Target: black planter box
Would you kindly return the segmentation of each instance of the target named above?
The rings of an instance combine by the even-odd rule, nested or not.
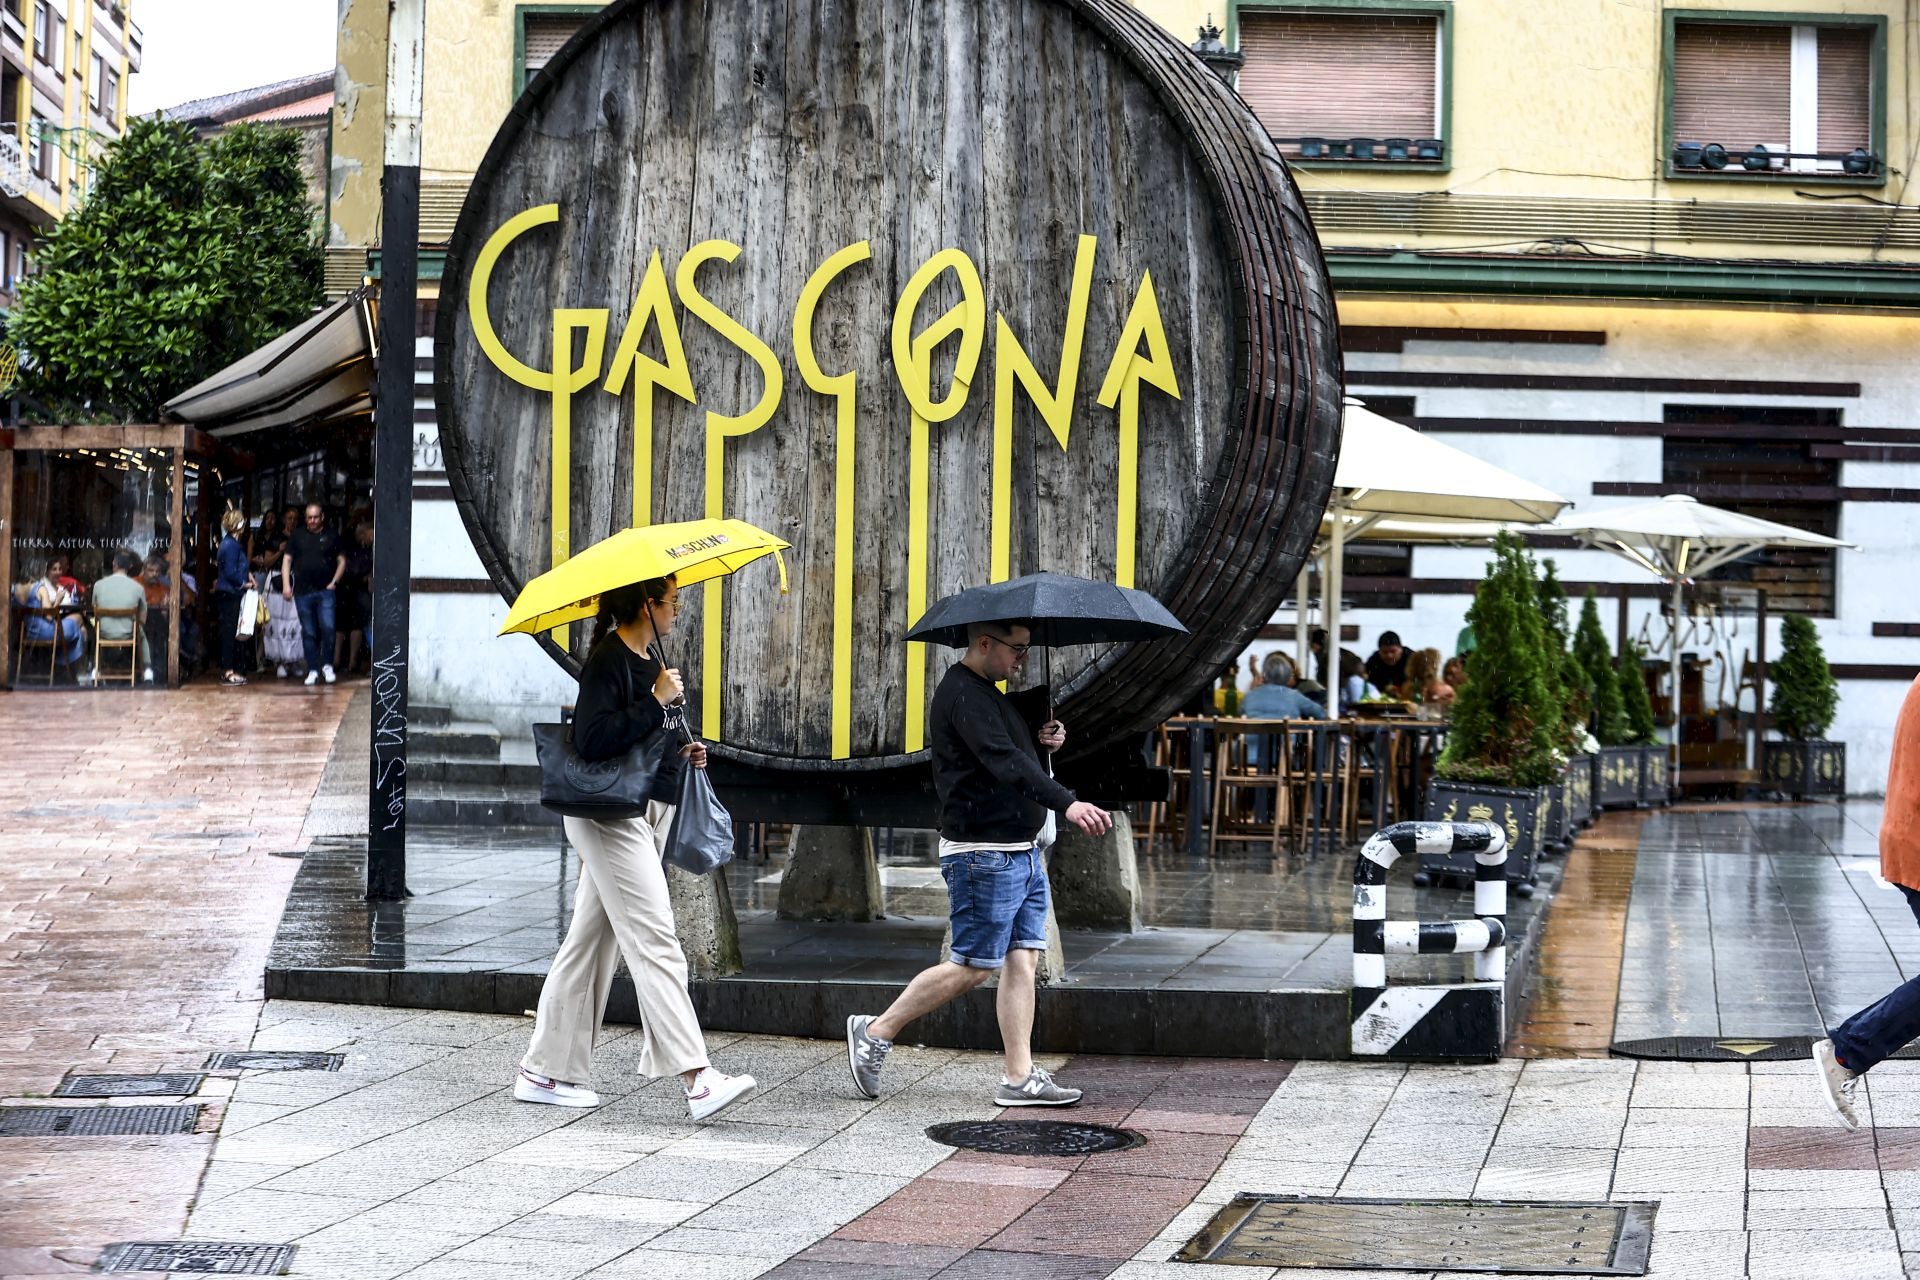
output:
[[[1645,748],[1638,746],[1610,746],[1601,748],[1595,759],[1595,796],[1600,808],[1635,808],[1641,804],[1641,778]]]
[[[1582,753],[1573,757],[1569,764],[1568,779],[1569,798],[1570,842],[1574,832],[1591,824],[1597,812],[1594,788],[1594,755]]]
[[[1576,793],[1576,776],[1586,772],[1583,764],[1578,770],[1572,760],[1564,768],[1559,779],[1548,786],[1549,808],[1541,854],[1562,853],[1571,848],[1579,820],[1576,814],[1576,805],[1580,802]]]
[[[1668,747],[1664,744],[1640,748],[1642,758],[1639,807],[1665,807],[1671,801]]]
[[[1588,811],[1587,822],[1589,826],[1598,819],[1604,808],[1601,802],[1601,752],[1597,750],[1584,757],[1588,773],[1587,789]]]
[[[1424,817],[1438,821],[1492,821],[1504,827],[1508,840],[1507,879],[1519,896],[1532,896],[1536,862],[1548,834],[1551,800],[1549,787],[1521,789],[1445,781],[1437,778],[1430,782],[1426,795]],[[1416,886],[1428,884],[1437,875],[1474,878],[1476,863],[1471,853],[1420,856],[1415,879]]]
[[[1760,774],[1763,787],[1799,799],[1819,796],[1842,796],[1846,794],[1846,748],[1844,742],[1814,741],[1766,741],[1762,743]]]

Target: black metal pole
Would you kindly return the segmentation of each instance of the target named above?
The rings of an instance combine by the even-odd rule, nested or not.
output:
[[[369,831],[366,893],[370,900],[395,900],[407,897],[406,877],[409,609],[411,566],[411,520],[419,204],[419,136],[424,20],[424,0],[395,0],[389,7],[388,97],[382,191],[381,272],[374,459],[374,560],[372,582],[372,715],[370,741]]]

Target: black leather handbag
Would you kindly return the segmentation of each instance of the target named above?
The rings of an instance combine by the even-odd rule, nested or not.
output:
[[[541,805],[564,815],[603,821],[642,816],[652,795],[658,770],[667,752],[676,748],[675,736],[666,725],[620,756],[600,761],[587,761],[578,754],[572,740],[572,725],[543,723],[531,726],[541,775]]]
[[[623,755],[600,761],[583,760],[573,745],[572,724],[542,723],[531,725],[541,776],[541,800],[542,806],[567,816],[605,821],[643,816],[654,789],[658,770],[669,751],[678,750],[675,728],[683,738],[687,733],[680,708],[669,708],[662,726]],[[628,679],[624,693],[629,703],[635,694]],[[670,803],[678,797],[661,797]]]

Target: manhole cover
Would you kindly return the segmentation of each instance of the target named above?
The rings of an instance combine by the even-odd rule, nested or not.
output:
[[[155,1272],[254,1275],[279,1275],[285,1273],[292,1257],[293,1246],[281,1244],[256,1244],[184,1241],[180,1242],[140,1242],[120,1243],[109,1246],[100,1259],[99,1270],[107,1272]]]
[[[1812,1040],[1810,1036],[1752,1037],[1731,1036],[1723,1037],[1677,1036],[1618,1042],[1609,1047],[1612,1055],[1631,1058],[1694,1061],[1781,1061],[1810,1059]],[[1904,1059],[1920,1058],[1920,1044],[1903,1048],[1891,1056]]]
[[[1012,1121],[970,1121],[941,1124],[926,1129],[927,1136],[945,1145],[997,1154],[1073,1157],[1128,1149],[1145,1144],[1146,1138],[1137,1132],[1098,1125],[1066,1122]]]
[[[1267,1267],[1478,1272],[1510,1274],[1631,1276],[1645,1275],[1655,1206],[1650,1203],[1605,1203],[1338,1199],[1242,1194],[1218,1212],[1177,1256],[1180,1261]]]
[[[79,1075],[67,1077],[54,1092],[54,1096],[69,1097],[184,1096],[193,1094],[199,1089],[203,1076],[197,1073],[147,1075]]]
[[[319,1052],[221,1051],[211,1055],[206,1064],[207,1070],[307,1070],[338,1071],[344,1060],[344,1054]]]
[[[0,1108],[0,1137],[120,1136],[180,1134],[194,1132],[199,1112],[199,1106],[183,1104],[168,1106],[135,1106],[53,1107],[21,1106]]]

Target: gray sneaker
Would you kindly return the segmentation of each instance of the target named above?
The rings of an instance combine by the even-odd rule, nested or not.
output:
[[[880,1077],[887,1056],[893,1047],[893,1043],[870,1036],[866,1030],[873,1020],[871,1015],[856,1015],[848,1017],[847,1026],[848,1057],[850,1069],[856,1088],[867,1099],[878,1099]]]
[[[1823,1097],[1844,1128],[1855,1131],[1860,1125],[1854,1108],[1855,1094],[1860,1075],[1841,1065],[1837,1059],[1831,1039],[1822,1039],[1812,1046],[1813,1069]]]
[[[1081,1090],[1058,1085],[1049,1072],[1035,1065],[1025,1080],[1018,1084],[1001,1083],[996,1090],[995,1104],[1004,1107],[1031,1106],[1064,1107],[1077,1103],[1084,1096]]]

